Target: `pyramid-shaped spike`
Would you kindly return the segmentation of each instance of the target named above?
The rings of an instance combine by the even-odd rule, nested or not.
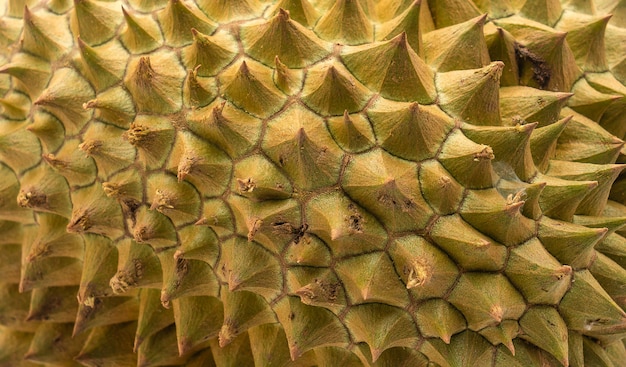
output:
[[[373,41],[373,26],[363,10],[360,0],[337,0],[334,4],[318,21],[314,30],[322,39],[338,42],[343,42],[349,45],[355,45]]]
[[[411,318],[407,312],[401,309],[382,304],[373,303],[354,306],[345,314],[345,320],[346,326],[352,331],[357,342],[365,342],[369,347],[371,353],[372,361],[375,362],[385,350],[394,347],[413,347],[418,339],[418,332],[413,323]]]
[[[14,77],[19,80],[32,99],[36,98],[45,88],[51,76],[50,64],[43,59],[26,53],[18,53],[13,56],[10,63],[7,63],[0,67],[0,74],[7,74]]]
[[[562,16],[557,25],[557,29],[568,32],[566,39],[572,50],[578,66],[583,70],[587,72],[601,72],[606,71],[608,66],[606,61],[604,36],[606,27],[611,17],[611,14],[598,18],[590,18],[582,15],[578,16],[566,11],[564,18]]]
[[[155,288],[160,289],[163,276],[160,263],[158,258],[150,246],[143,244],[139,244],[132,240],[125,240],[117,245],[119,255],[118,260],[117,270],[113,276],[109,279],[109,285],[114,294],[123,294],[134,288]]]
[[[516,320],[504,320],[499,325],[486,327],[478,332],[493,345],[497,346],[501,345],[508,349],[511,354],[515,355],[515,348],[513,340],[516,339],[520,332],[519,325]]]
[[[267,200],[259,204],[249,199],[239,196],[232,196],[228,202],[234,215],[237,225],[237,229],[240,235],[246,236],[249,241],[253,240],[261,244],[271,251],[277,253],[282,252],[285,246],[289,244],[296,236],[301,236],[300,209],[295,200]]]
[[[424,230],[433,214],[429,207],[419,192],[413,189],[413,185],[417,172],[417,165],[394,157],[382,150],[378,149],[355,157],[346,168],[342,186],[345,192],[355,201],[366,208],[384,222],[390,230],[399,232],[414,230]]]
[[[611,334],[616,334],[623,333],[626,327],[626,314],[611,298],[588,270],[582,270],[574,273],[574,278],[571,289],[564,297],[559,305],[559,312],[567,324],[569,329],[578,331],[590,336],[594,336],[605,333],[607,338]],[[581,303],[573,300],[577,297],[583,297],[586,301]]]
[[[569,288],[572,278],[572,268],[568,265],[562,265],[551,255],[546,250],[541,242],[535,238],[521,245],[512,249],[510,255],[505,271],[507,277],[520,291],[529,302],[535,304],[558,304],[561,299]]]
[[[167,361],[170,363],[184,363],[185,358],[179,356],[179,352],[177,347],[178,343],[175,324],[172,324],[150,336],[137,348],[136,357],[136,364],[139,366],[148,366],[155,363],[159,363],[156,361]],[[216,348],[219,348],[216,343],[215,342]],[[243,363],[246,363],[245,358]]]
[[[569,264],[575,269],[588,267],[595,256],[594,246],[607,234],[607,228],[589,228],[544,217],[539,223],[538,233],[538,237],[548,251],[564,264]]]
[[[131,233],[135,241],[140,244],[148,244],[154,249],[160,250],[164,248],[168,248],[176,245],[178,241],[175,228],[169,219],[164,215],[154,210],[150,210],[145,206],[141,206],[136,213],[136,221],[131,229]]]
[[[162,44],[163,40],[161,32],[157,23],[151,16],[146,16],[127,11],[123,6],[122,9],[125,21],[125,26],[120,36],[121,41],[132,53],[143,53],[151,51],[157,48]]]
[[[359,80],[372,89],[380,91],[383,97],[395,100],[408,101],[415,101],[425,104],[432,103],[437,95],[435,88],[433,72],[412,49],[408,42],[407,34],[402,32],[391,40],[366,46],[358,46],[346,48],[342,57],[343,61]],[[397,75],[404,75],[401,79],[396,78]]]
[[[232,65],[222,73],[219,79],[222,84],[222,92],[224,96],[235,105],[252,114],[261,118],[266,117],[278,111],[284,104],[286,97],[280,90],[276,88],[271,75],[271,69],[264,66],[251,60],[243,60]]]
[[[618,164],[605,164],[599,165],[588,163],[569,162],[556,160],[552,160],[546,173],[551,176],[565,179],[598,181],[598,186],[589,193],[582,201],[576,210],[576,214],[595,215],[602,213],[610,192],[611,186],[620,173],[626,166]]]
[[[164,329],[174,323],[173,309],[169,309],[163,308],[159,300],[161,290],[157,289],[145,288],[140,290],[139,295],[139,305],[138,322],[136,331],[133,351],[136,353],[140,347],[144,342],[149,341],[149,337]],[[216,314],[222,311],[218,308]]]
[[[464,363],[477,366],[483,365],[490,365],[494,359],[494,350],[493,346],[479,334],[473,331],[467,330],[452,337],[449,343],[444,343],[444,341],[436,339],[426,339],[424,343],[420,346],[419,351],[428,357],[430,361],[443,366],[447,366],[461,365]]]
[[[203,33],[194,28],[191,28],[191,33],[193,37],[193,43],[188,47],[183,49],[182,56],[183,61],[188,68],[196,70],[199,76],[214,76],[233,60],[237,53],[237,45],[235,40],[229,35],[223,32],[218,32],[210,36]]]
[[[462,131],[468,138],[477,143],[481,144],[489,144],[493,150],[496,162],[503,162],[513,169],[517,177],[525,182],[536,175],[536,168],[534,164],[529,142],[533,131],[537,124],[533,124],[519,125],[512,127],[483,127],[466,124],[462,125]]]
[[[472,330],[478,330],[488,326],[495,326],[500,324],[503,320],[512,319],[518,319],[524,312],[526,307],[524,299],[520,294],[511,284],[504,275],[498,274],[470,273],[466,273],[461,275],[459,282],[455,287],[449,296],[448,301],[460,310],[463,314],[468,322],[468,328]]]
[[[410,293],[417,299],[421,299],[435,297],[442,297],[445,293],[454,283],[458,275],[459,271],[457,267],[444,252],[438,249],[421,237],[413,235],[402,237],[393,241],[389,248],[389,253],[391,257],[396,271],[405,284]]]
[[[566,180],[540,174],[532,180],[533,182],[546,184],[539,198],[539,204],[544,214],[551,218],[567,221],[571,221],[573,216],[582,200],[594,189],[598,186],[597,181],[586,181]]]
[[[122,79],[126,65],[124,61],[128,56],[125,50],[116,43],[112,42],[97,48],[93,48],[83,41],[82,37],[78,37],[77,41],[79,48],[83,68],[89,79],[97,90],[103,90]]]
[[[408,294],[406,289],[398,278],[393,276],[395,269],[388,255],[383,252],[374,252],[369,254],[353,257],[343,260],[335,265],[335,270],[340,278],[348,296],[356,303],[366,303],[377,302],[400,307],[408,302]],[[391,289],[390,282],[395,283]]]
[[[256,345],[252,350],[255,363],[262,365],[270,365],[274,363],[284,364],[288,364],[292,362],[285,332],[279,323],[273,323],[256,326],[248,330],[248,336],[251,345]],[[307,352],[301,358],[306,361],[309,358],[317,357],[317,350]],[[328,348],[319,348],[322,349],[330,349]]]
[[[68,219],[53,214],[41,213],[37,215],[37,219],[40,224],[36,235],[29,239],[30,241],[29,246],[24,248],[24,261],[30,262],[51,257],[70,257],[83,260],[84,242],[81,237],[74,234],[67,233],[63,228],[68,223]]]
[[[278,14],[282,10],[287,11],[292,19],[301,24],[309,28],[313,27],[320,15],[319,13],[309,0],[280,0],[270,8],[269,14],[274,15]]]
[[[257,243],[249,241],[242,237],[238,237],[228,240],[222,244],[222,257],[219,262],[220,275],[227,284],[230,291],[247,290],[258,294],[267,300],[275,298],[277,294],[281,293],[283,286],[282,272],[277,258]]]
[[[443,72],[455,70],[481,68],[489,64],[490,59],[483,31],[483,26],[487,16],[486,14],[467,20],[467,21],[436,30],[428,33],[423,36],[424,44],[424,53],[426,62],[439,72]],[[476,45],[471,48],[462,47],[466,44]]]
[[[185,83],[183,91],[183,98],[185,105],[193,109],[206,106],[214,100],[217,96],[217,86],[214,78],[208,78],[198,77],[197,72],[201,65],[197,65],[193,70],[189,70]]]
[[[32,123],[24,128],[38,137],[37,138],[41,141],[44,151],[57,151],[65,141],[64,136],[64,131],[62,123],[57,118],[42,110],[38,110],[32,112],[31,119]]]
[[[80,141],[76,139],[71,139],[66,141],[59,151],[55,154],[50,153],[42,155],[43,160],[63,176],[64,176],[70,185],[75,186],[84,186],[90,184],[95,180],[97,171],[93,158],[86,156],[85,153],[78,148]]]
[[[354,79],[348,70],[340,64],[336,62],[318,63],[309,70],[302,94],[302,100],[312,109],[322,115],[342,115],[346,110],[351,113],[361,110],[370,96],[370,91],[359,82]]]
[[[327,308],[336,314],[342,311],[344,307],[343,305],[346,300],[345,290],[335,272],[329,269],[325,268],[313,272],[311,268],[299,267],[293,267],[288,274],[292,284],[289,288],[296,289],[294,293],[300,297],[302,303],[309,305]]]
[[[421,106],[416,103],[399,103],[384,100],[380,100],[367,111],[378,141],[382,148],[393,154],[405,159],[419,161],[432,157],[439,151],[434,147],[440,147],[456,123],[436,106]]]
[[[25,7],[23,20],[24,26],[21,44],[22,50],[47,60],[56,60],[64,54],[70,49],[73,43],[72,36],[65,24],[66,20],[59,20],[63,17],[44,12],[31,12],[28,7]]]
[[[181,258],[189,260],[199,260],[211,265],[215,264],[217,259],[219,250],[218,243],[218,237],[214,231],[207,227],[200,227],[193,225],[189,226],[186,226],[179,231],[179,236],[181,245],[174,254],[175,259]]]
[[[475,3],[469,0],[456,0],[444,2],[431,0],[428,3],[436,28],[438,29],[458,24],[479,16],[483,13],[476,5]]]
[[[366,251],[382,249],[387,239],[387,233],[377,219],[366,211],[360,208],[344,195],[336,192],[332,192],[316,196],[307,203],[306,211],[307,215],[306,221],[309,225],[309,231],[319,237],[329,245],[334,256],[343,256],[362,253]]]
[[[525,202],[521,209],[522,214],[528,218],[535,220],[539,219],[543,215],[542,210],[539,204],[539,199],[546,184],[545,182],[537,182],[529,184],[525,182],[519,181],[512,177],[506,177],[497,183],[496,188],[502,197],[506,197],[508,202],[514,202],[521,199]]]
[[[531,87],[549,90],[564,91],[569,91],[574,83],[581,75],[582,71],[576,64],[575,57],[566,39],[567,33],[554,30],[540,23],[534,22],[519,16],[514,16],[494,22],[499,26],[510,32],[519,41],[518,54],[518,61],[520,69],[520,83]]]
[[[264,6],[263,2],[258,0],[199,0],[198,4],[201,9],[212,18],[220,22],[226,22],[235,20],[239,20],[251,18],[256,18],[260,16]]]
[[[210,296],[217,297],[219,294],[220,286],[219,281],[209,264],[198,260],[188,260],[180,257],[176,258],[173,256],[175,252],[174,247],[158,253],[163,272],[163,280],[160,299],[162,305],[167,308],[171,306],[172,301],[184,298],[200,296]],[[216,331],[219,326],[219,320],[215,325]]]
[[[553,355],[558,360],[565,366],[569,365],[568,335],[567,326],[555,308],[546,306],[536,306],[527,310],[520,320],[520,325],[522,329],[523,333],[521,337]]]
[[[90,233],[103,235],[112,239],[116,239],[123,234],[123,219],[120,207],[115,200],[107,197],[104,193],[100,185],[94,185],[71,192],[73,207],[71,219],[67,227],[67,231],[71,233]]]
[[[459,210],[462,218],[475,228],[479,230],[486,235],[507,246],[512,246],[520,244],[533,236],[535,231],[535,223],[521,214],[521,207],[525,204],[521,197],[510,197],[506,199],[501,196],[494,188],[489,190],[469,190]]]
[[[76,363],[72,357],[79,354],[81,349],[86,341],[88,334],[86,333],[76,337],[72,337],[72,323],[43,323],[32,337],[31,344],[23,358],[25,360],[32,363],[65,363],[67,364]]]
[[[605,237],[613,233],[618,230],[622,229],[626,223],[626,216],[595,216],[575,215],[573,218],[573,223],[581,225],[592,228],[607,228],[608,231]],[[603,215],[607,215],[606,213]]]
[[[277,322],[274,312],[262,297],[253,293],[244,291],[234,292],[223,290],[221,296],[224,307],[224,312],[223,323],[219,332],[219,342],[220,348],[228,345],[235,337],[253,327],[259,325]]]
[[[292,104],[289,108],[271,121],[267,127],[263,144],[263,149],[276,165],[282,168],[287,176],[299,187],[312,189],[336,182],[341,164],[341,151],[328,135],[326,128],[321,118],[298,104]]]
[[[46,321],[59,323],[74,322],[78,308],[78,304],[75,298],[78,290],[78,286],[67,286],[63,287],[37,288],[32,291],[30,298],[30,307],[25,321]]]
[[[231,190],[249,198],[260,200],[283,199],[289,198],[293,192],[291,184],[283,174],[269,161],[263,155],[253,155],[237,163],[234,168],[234,179],[231,185]]]
[[[585,337],[582,344],[583,348],[584,359],[585,363],[590,364],[607,365],[615,363],[613,357],[608,350],[607,351],[600,342],[587,337]],[[621,363],[621,360],[617,359],[616,363]],[[620,343],[618,340],[614,345]]]
[[[187,132],[183,132],[178,135],[177,143],[182,145],[182,149],[178,149],[173,152],[170,161],[167,166],[171,171],[177,175],[178,182],[187,181],[193,184],[201,194],[207,196],[219,195],[225,191],[232,169],[232,164],[228,156],[222,151],[213,145]]]
[[[187,118],[187,125],[188,129],[203,138],[214,144],[228,154],[230,157],[235,158],[250,150],[253,145],[254,147],[259,137],[261,125],[262,121],[236,108],[231,104],[219,99],[213,103],[206,107],[190,112]]]
[[[205,200],[203,207],[203,212],[199,221],[194,224],[196,225],[209,226],[219,236],[229,235],[235,232],[234,221],[232,217],[232,212],[225,202],[219,199],[212,200]]]
[[[17,202],[20,207],[33,209],[38,212],[46,212],[56,214],[66,218],[70,217],[72,207],[69,195],[69,188],[67,183],[61,175],[53,172],[51,168],[46,165],[38,165],[37,167],[26,172],[20,181],[20,191],[17,197]]]
[[[279,57],[282,62],[289,67],[298,68],[309,65],[329,54],[329,46],[323,42],[311,31],[290,18],[289,13],[281,8],[274,17],[263,23],[242,27],[240,33],[243,44],[249,54],[267,65],[271,65],[274,61],[275,57]],[[270,44],[274,47],[266,47]]]
[[[133,97],[138,112],[143,112],[165,114],[170,114],[178,111],[182,106],[182,81],[187,74],[180,64],[170,65],[169,61],[172,57],[176,57],[169,51],[160,51],[149,56],[143,56],[136,58],[130,60],[124,81],[125,86]]]
[[[541,23],[551,27],[561,18],[562,10],[561,4],[559,0],[527,0],[524,4],[520,11],[520,14],[527,18]]]
[[[448,302],[439,298],[434,298],[419,305],[415,313],[416,320],[422,334],[427,337],[434,337],[439,338],[447,344],[450,344],[451,336],[466,329],[466,321],[462,314]]]
[[[277,55],[274,60],[274,72],[273,79],[276,85],[280,90],[289,95],[296,93],[302,86],[302,82],[303,76],[302,72],[298,70],[289,69],[286,65],[281,62]]]
[[[138,115],[130,125],[129,129],[123,133],[122,138],[136,148],[140,160],[147,169],[154,169],[161,166],[171,149],[175,133],[171,121],[164,117],[148,115]]]
[[[114,324],[96,328],[92,331],[80,352],[74,359],[83,365],[100,364],[104,367],[113,366],[117,364],[132,364],[136,363],[136,357],[131,347],[135,336],[134,334],[137,326],[137,322],[125,322],[127,323]],[[119,346],[114,352],[110,345],[112,341]]]
[[[422,193],[425,199],[428,203],[438,214],[445,215],[454,213],[458,208],[461,202],[464,190],[461,184],[453,178],[447,170],[436,160],[429,160],[420,164],[419,171],[419,179]]]
[[[581,162],[601,164],[615,162],[624,145],[623,141],[610,134],[594,121],[567,108],[562,112],[572,116],[571,120],[560,135],[555,152],[555,159],[561,160]]]
[[[626,81],[626,54],[624,53],[625,47],[622,41],[626,35],[626,29],[615,27],[609,27],[605,30],[606,40],[605,39],[606,44],[615,45],[615,47],[610,47],[605,50],[607,61],[613,75],[623,83]]]
[[[158,19],[166,41],[166,45],[177,47],[187,45],[193,41],[193,35],[189,30],[193,28],[202,33],[207,34],[211,34],[217,28],[217,24],[208,18],[202,11],[179,0],[169,0],[165,8],[158,13]]]
[[[568,101],[568,106],[577,112],[595,121],[599,121],[606,110],[610,106],[616,101],[625,97],[618,94],[608,94],[599,92],[588,83],[586,79],[580,79],[574,86],[572,90],[574,94]]]
[[[100,120],[125,129],[129,128],[135,116],[135,108],[131,96],[126,89],[119,87],[112,87],[98,94],[95,99],[92,99],[83,104],[83,109],[95,109],[94,116]]]
[[[134,321],[138,312],[138,301],[135,294],[128,297],[124,296],[118,297],[102,297],[94,298],[87,304],[79,304],[79,308],[73,330],[72,336],[75,337],[85,333],[89,330],[96,327]]]
[[[179,182],[174,175],[162,174],[153,174],[147,178],[145,190],[147,202],[151,204],[150,209],[158,211],[170,218],[175,226],[180,226],[184,224],[189,224],[197,221],[200,208],[200,196],[193,186],[186,182]]]
[[[345,327],[336,316],[329,311],[323,308],[306,305],[300,302],[299,298],[295,296],[288,296],[279,300],[273,307],[279,321],[286,333],[291,359],[294,360],[299,357],[308,350],[319,347],[332,346],[344,347],[348,345],[350,340]]]
[[[606,94],[622,96],[622,98],[613,101],[604,111],[599,122],[601,126],[609,132],[618,137],[624,137],[626,133],[626,115],[622,113],[623,110],[626,106],[626,87],[622,84],[610,73],[591,73],[585,78],[593,88],[601,92]]]
[[[535,122],[539,123],[538,127],[542,127],[556,122],[559,118],[561,110],[573,94],[571,93],[545,91],[533,88],[521,86],[514,86],[500,88],[500,111],[504,125],[511,125]]]
[[[295,238],[287,249],[285,255],[286,262],[290,265],[299,265],[322,266],[324,267],[329,266],[331,259],[331,255],[330,250],[322,240],[317,237],[305,232],[301,236]],[[306,246],[298,246],[302,243],[306,244]],[[301,231],[306,228],[301,227]],[[335,278],[332,282],[336,282]]]
[[[572,91],[574,95],[568,102],[568,106],[577,112],[595,121],[600,121],[600,119],[606,110],[614,104],[624,105],[624,101],[619,100],[624,98],[624,96],[619,94],[607,94],[599,92],[597,90],[590,86],[586,79],[580,79],[573,87]]]
[[[27,96],[23,94],[19,93],[12,92],[7,94],[4,98],[0,98],[0,107],[1,115],[5,118],[12,120],[25,120],[28,116],[28,111],[30,106],[30,102]]]
[[[459,130],[454,130],[449,135],[441,148],[437,158],[438,160],[452,175],[456,179],[467,188],[474,189],[480,189],[492,187],[495,173],[493,172],[492,161],[495,157],[493,150],[490,146],[477,144],[470,140]]]
[[[118,27],[122,22],[121,9],[118,4],[91,0],[82,0],[80,1],[74,1],[75,5],[72,11],[70,26],[75,36],[80,36],[87,45],[94,46],[103,43],[112,38],[115,34]]]
[[[497,126],[501,125],[499,106],[499,95],[498,91],[504,63],[500,61],[495,61],[483,68],[470,70],[453,71],[437,74],[436,81],[439,104],[443,110],[455,117],[474,125],[486,125]]]
[[[22,293],[30,291],[36,288],[79,285],[82,267],[82,261],[76,258],[64,257],[43,257],[22,263],[21,276],[19,286],[19,292]],[[46,274],[42,278],[42,274]]]
[[[517,49],[517,44],[513,36],[508,32],[502,28],[494,26],[492,23],[488,23],[485,27],[485,38],[491,60],[498,60],[503,61],[504,65],[500,79],[500,86],[512,86],[519,85],[519,77],[516,51]]]
[[[469,270],[499,270],[504,266],[507,254],[506,247],[494,241],[472,227],[457,215],[440,217],[434,224],[430,231],[430,235],[435,243],[445,251],[456,262],[464,269]]]
[[[97,123],[93,122],[88,128],[83,135],[83,142],[77,147],[87,155],[93,158],[99,171],[99,176],[104,178],[108,177],[112,174],[133,164],[135,159],[136,149],[129,143],[121,138],[123,130],[107,124]]]
[[[88,234],[82,236],[84,240],[84,255],[83,257],[84,269],[81,277],[79,290],[77,294],[77,299],[79,304],[86,305],[96,309],[96,297],[110,297],[113,293],[109,285],[109,279],[115,273],[118,256],[118,251],[109,238],[97,235]]]
[[[31,292],[26,291],[22,294],[19,290],[17,284],[11,284],[3,283],[0,287],[0,293],[3,297],[0,301],[0,309],[3,317],[5,317],[11,321],[5,322],[5,327],[20,330],[35,331],[37,328],[23,321],[28,313],[29,309],[29,300],[31,297]]]
[[[175,299],[172,303],[176,328],[176,336],[179,355],[184,355],[205,345],[207,339],[215,337],[219,330],[223,319],[221,302],[217,297],[207,296],[189,296]]]
[[[63,68],[56,70],[46,89],[38,97],[34,104],[48,111],[60,120],[63,124],[67,135],[74,135],[85,125],[93,113],[84,109],[82,103],[94,98],[94,91],[87,81],[72,68]],[[68,88],[69,84],[73,87]]]
[[[423,0],[415,0],[401,13],[396,16],[396,17],[385,22],[376,27],[375,37],[376,41],[385,41],[393,39],[400,34],[405,33],[408,43],[416,54],[421,57],[423,52],[422,37],[423,26],[421,26],[420,13],[421,15],[423,7],[427,7]]]
[[[532,132],[530,139],[530,148],[534,163],[540,171],[545,172],[549,164],[549,160],[554,157],[557,141],[567,124],[572,118],[572,116],[568,116],[556,122],[540,128],[535,128]]]
[[[361,114],[357,114],[349,115],[346,109],[343,116],[339,117],[332,117],[327,120],[327,125],[338,145],[347,152],[356,153],[364,151],[373,147],[375,140],[374,134],[371,126],[368,120]]]
[[[623,308],[626,304],[626,294],[620,285],[626,280],[626,270],[620,265],[604,254],[597,252],[595,261],[589,269],[591,273],[604,289],[619,306]]]
[[[4,163],[17,173],[23,172],[27,169],[32,167],[40,161],[41,148],[41,144],[35,135],[18,127],[24,126],[23,125],[7,123],[9,122],[3,119],[5,123],[0,126],[0,157]]]

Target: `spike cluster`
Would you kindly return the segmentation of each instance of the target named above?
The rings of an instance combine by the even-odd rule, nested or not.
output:
[[[0,366],[442,366],[590,366],[619,367],[626,361],[626,150],[626,2],[614,0],[581,1],[361,0],[183,0],[63,1],[10,0],[0,13],[0,131]]]

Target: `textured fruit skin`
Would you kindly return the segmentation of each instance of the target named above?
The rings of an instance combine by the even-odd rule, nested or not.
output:
[[[8,0],[0,26],[0,366],[519,366],[622,366],[626,360],[626,207],[623,140],[626,133],[626,5],[623,1],[516,0],[504,2],[372,0],[263,0],[47,1]]]

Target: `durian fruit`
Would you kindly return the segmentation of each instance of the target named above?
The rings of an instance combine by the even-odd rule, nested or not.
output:
[[[626,152],[626,2],[618,0],[337,0],[48,0],[10,0],[0,3],[0,187],[0,366],[573,366],[619,367],[626,364]]]

